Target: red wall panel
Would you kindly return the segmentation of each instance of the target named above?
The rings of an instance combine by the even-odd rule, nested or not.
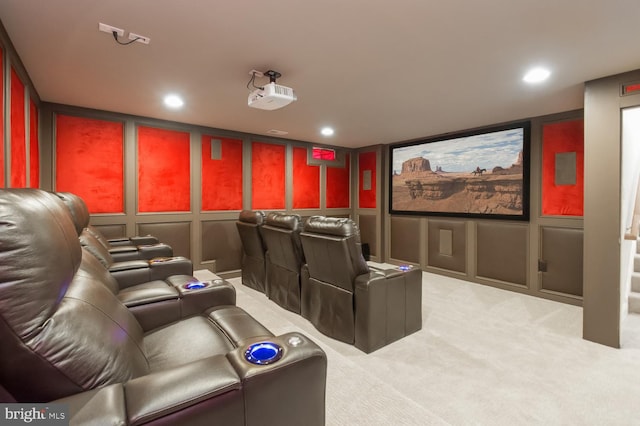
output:
[[[219,138],[205,135],[202,138],[202,211],[227,210],[241,210],[243,206],[242,201],[242,161],[243,149],[241,140]],[[211,159],[211,151],[212,139],[220,140],[221,146],[221,159]]]
[[[581,119],[543,125],[543,132],[542,215],[568,215],[583,216],[584,172],[584,123]],[[576,185],[555,185],[555,158],[557,153],[576,152]]]
[[[85,201],[91,213],[124,213],[123,176],[123,155],[123,123],[62,115],[56,115],[56,138],[55,142],[56,156],[55,187],[57,191],[75,193]]]
[[[25,94],[24,85],[13,68],[11,68],[11,115],[10,119],[11,125],[11,187],[26,187],[26,149],[25,114]]]
[[[285,209],[285,146],[258,142],[252,142],[252,209]]]
[[[5,119],[4,106],[4,77],[2,68],[0,71],[0,188],[5,187],[5,166],[4,143],[4,123]],[[3,51],[0,47],[0,65],[3,64]]]
[[[30,115],[29,113],[30,128],[30,188],[37,188],[40,186],[39,157],[39,146],[38,123],[38,109],[34,101],[30,100]]]
[[[319,166],[307,165],[307,148],[293,147],[293,209],[320,208],[320,170]]]
[[[359,186],[358,184],[359,192],[359,208],[376,208],[376,152],[363,152],[359,154]],[[363,178],[365,171],[370,171],[371,186],[369,190],[364,190],[364,178]]]
[[[327,167],[326,178],[326,208],[348,208],[350,205],[350,154],[345,154],[345,167],[341,168],[335,167]]]
[[[185,132],[140,126],[138,130],[138,208],[140,212],[190,211],[190,134]]]

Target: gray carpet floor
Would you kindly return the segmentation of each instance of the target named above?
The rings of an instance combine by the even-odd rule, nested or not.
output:
[[[328,356],[326,425],[638,425],[640,421],[640,322],[635,321],[636,337],[628,337],[629,345],[623,349],[615,349],[582,340],[582,308],[424,272],[423,277],[423,330],[369,354],[322,335],[307,320],[276,305],[263,294],[241,285],[239,277],[231,280],[237,291],[237,303],[276,334],[297,331],[304,333],[321,346]],[[201,279],[208,278],[205,271]]]

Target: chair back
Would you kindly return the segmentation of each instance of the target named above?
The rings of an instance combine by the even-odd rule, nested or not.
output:
[[[266,257],[267,284],[266,289],[267,296],[281,306],[294,312],[300,313],[300,275],[302,266],[305,261],[300,239],[300,234],[302,227],[302,218],[296,214],[289,214],[274,212],[267,215],[265,224],[262,228],[262,233],[267,250]]]
[[[262,229],[262,234],[267,250],[269,259],[271,263],[280,267],[299,274],[301,267],[304,262],[304,256],[300,239],[300,233],[302,229],[302,220],[300,216],[296,214],[288,214],[273,212],[267,215],[265,224]]]
[[[370,271],[362,255],[359,230],[354,221],[347,218],[338,218],[318,216],[312,216],[306,222],[300,237],[309,271],[310,277],[348,291],[353,292],[354,281],[357,276]]]
[[[68,209],[60,199],[51,193],[35,189],[0,189],[0,310],[0,384],[17,402],[38,402],[49,401],[87,390],[137,377],[148,372],[148,363],[142,344],[143,332],[139,324],[94,272],[95,268],[85,263],[75,227]]]
[[[57,192],[56,195],[62,200],[69,210],[78,235],[79,236],[83,231],[83,230],[89,226],[90,218],[89,211],[83,199],[75,194],[68,192]]]
[[[264,223],[265,216],[264,212],[260,211],[242,210],[236,223],[242,246],[242,283],[249,287],[264,293],[266,289],[266,275],[265,254],[266,248],[263,241],[261,229]]]

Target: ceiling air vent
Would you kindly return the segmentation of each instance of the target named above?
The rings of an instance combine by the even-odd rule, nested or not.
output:
[[[289,133],[286,131],[279,130],[273,129],[271,129],[267,131],[268,134],[281,136],[286,135]]]

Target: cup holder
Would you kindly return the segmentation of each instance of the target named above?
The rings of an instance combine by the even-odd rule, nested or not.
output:
[[[282,347],[275,343],[271,342],[259,342],[248,347],[244,355],[246,360],[252,364],[261,365],[268,365],[277,362],[282,357],[283,351]]]
[[[210,284],[206,282],[203,282],[198,281],[194,282],[190,282],[186,284],[185,283],[182,287],[187,290],[196,290],[205,288],[209,286]]]

